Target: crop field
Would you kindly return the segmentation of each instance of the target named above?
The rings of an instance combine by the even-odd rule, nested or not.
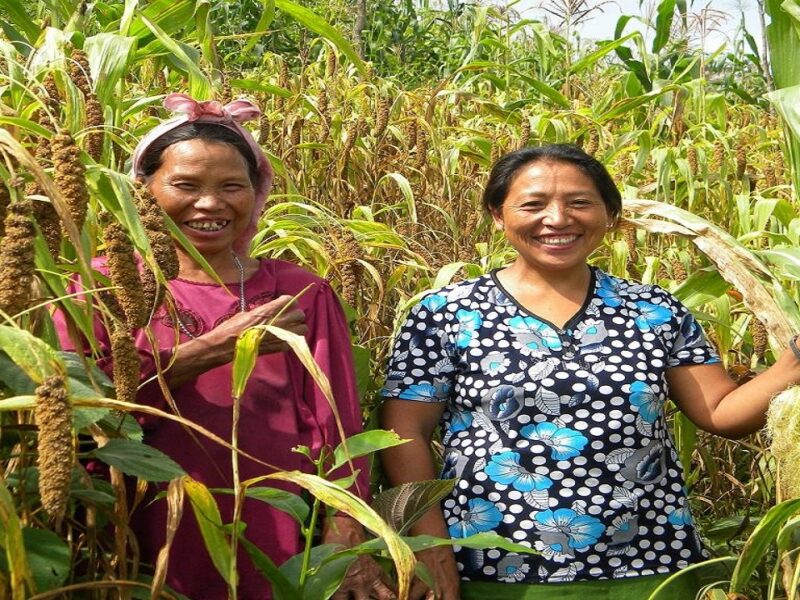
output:
[[[159,597],[164,575],[141,567],[127,521],[137,499],[126,492],[125,477],[169,483],[170,517],[190,519],[214,506],[214,495],[169,458],[142,443],[142,431],[134,419],[138,370],[127,323],[147,324],[175,270],[171,236],[177,229],[129,177],[131,151],[141,136],[167,115],[161,106],[165,94],[176,91],[225,102],[244,95],[262,108],[261,120],[247,124],[271,159],[276,177],[250,254],[295,262],[331,281],[350,319],[364,419],[372,429],[393,333],[423,291],[500,268],[515,256],[480,206],[491,163],[508,151],[547,142],[574,142],[605,164],[624,194],[624,219],[590,260],[611,274],[660,285],[676,295],[698,317],[732,376],[742,382],[771,364],[800,326],[800,110],[800,52],[800,3],[768,0],[768,45],[741,31],[723,50],[699,50],[697,24],[685,2],[661,0],[645,36],[621,20],[615,36],[593,43],[562,29],[579,15],[563,12],[560,30],[490,3],[365,2],[364,23],[357,17],[362,2],[273,0],[212,3],[198,0],[6,2],[0,5],[0,534],[0,598],[99,597]],[[706,598],[800,599],[800,439],[800,404],[788,400],[771,431],[732,442],[700,432],[676,408],[668,409],[695,516],[719,576]],[[321,501],[351,513],[386,540],[385,563],[399,581],[410,576],[410,550],[376,503],[377,514],[312,478],[299,483]],[[113,333],[114,377],[106,377],[90,360],[60,351],[52,311],[66,312],[90,354],[99,352],[91,323],[98,311]],[[131,265],[136,252],[146,267],[114,281],[90,271],[90,259],[105,253]],[[214,522],[204,541],[221,562],[235,560],[232,528]],[[403,500],[408,516],[441,497],[442,490],[428,484]],[[94,303],[77,302],[69,284],[78,275],[93,283]],[[298,596],[321,568],[317,554],[296,582]],[[376,449],[394,442],[378,432],[367,440]],[[372,476],[376,494],[385,488],[376,460]],[[103,476],[86,468],[93,460],[107,465]],[[397,509],[397,495],[382,498]]]

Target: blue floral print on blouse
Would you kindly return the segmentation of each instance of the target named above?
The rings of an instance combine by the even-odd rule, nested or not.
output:
[[[495,549],[476,550],[455,546],[462,579],[510,582],[560,582],[670,573],[705,558],[687,503],[678,457],[667,429],[663,408],[669,394],[665,374],[670,367],[719,361],[692,314],[663,288],[621,280],[594,269],[585,304],[562,329],[518,305],[492,274],[430,292],[412,310],[396,340],[383,396],[402,400],[446,403],[442,421],[444,456],[441,477],[457,479],[456,487],[441,506],[452,538],[493,530],[509,539],[537,550],[539,555],[523,555]]]

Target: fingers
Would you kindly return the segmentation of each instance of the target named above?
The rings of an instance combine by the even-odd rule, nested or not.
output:
[[[305,313],[301,309],[291,306],[295,301],[294,297],[287,295],[283,295],[255,308],[250,313],[263,323],[270,323],[283,328],[290,328],[305,322]]]
[[[386,584],[381,581],[376,581],[372,589],[373,590],[371,596],[379,600],[396,600],[396,595]]]

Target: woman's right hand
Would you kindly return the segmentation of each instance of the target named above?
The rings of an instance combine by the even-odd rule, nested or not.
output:
[[[175,352],[174,360],[168,372],[168,384],[173,388],[184,384],[211,369],[232,362],[238,337],[244,330],[257,325],[270,324],[300,335],[305,335],[307,328],[304,312],[298,308],[292,308],[293,296],[283,295],[271,301],[245,312],[236,314],[212,330],[196,338],[191,339],[181,344]],[[270,354],[289,350],[289,345],[270,333],[266,332],[261,341],[258,354]]]
[[[200,338],[212,338],[207,341],[218,344],[230,353],[231,361],[237,338],[242,332],[253,326],[269,324],[303,336],[307,331],[304,312],[300,309],[290,307],[294,301],[293,296],[283,295],[243,313],[238,313]],[[287,351],[290,346],[267,331],[263,337],[259,347],[259,354],[266,354]]]
[[[409,596],[410,600],[460,600],[460,581],[457,569],[454,553],[451,546],[439,546],[417,553],[417,560],[425,565],[435,583],[435,590],[430,590],[428,586],[418,578],[414,580]]]

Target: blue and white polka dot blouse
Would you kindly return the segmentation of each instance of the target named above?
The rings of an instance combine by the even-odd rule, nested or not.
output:
[[[489,530],[539,551],[540,555],[521,555],[495,549],[479,550],[455,547],[462,579],[531,583],[575,581],[670,573],[705,558],[688,507],[679,460],[662,410],[668,394],[665,374],[670,367],[720,362],[692,314],[664,289],[618,279],[592,267],[591,290],[579,312],[561,329],[523,308],[505,291],[493,273],[429,293],[413,308],[396,341],[383,394],[385,398],[446,403],[441,425],[445,453],[441,477],[458,479],[452,494],[443,502],[444,518],[454,539]]]

